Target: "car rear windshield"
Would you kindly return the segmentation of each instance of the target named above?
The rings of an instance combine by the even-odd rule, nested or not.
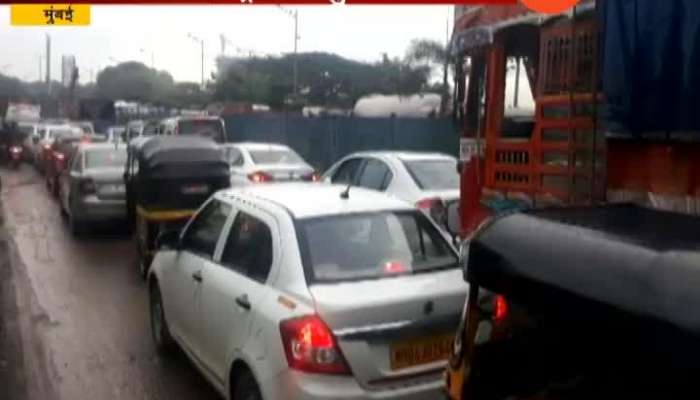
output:
[[[21,133],[29,135],[33,134],[34,130],[34,126],[30,125],[19,125],[18,128]]]
[[[250,150],[249,153],[252,159],[255,164],[298,164],[305,163],[303,159],[300,156],[290,149],[265,149],[261,150]]]
[[[88,168],[115,167],[124,167],[126,164],[127,154],[124,149],[100,149],[98,150],[95,149],[91,150],[87,150],[85,154],[85,167]]]
[[[343,215],[315,218],[298,221],[302,251],[307,275],[315,282],[341,281],[384,278],[393,276],[419,273],[457,267],[457,257],[444,238],[421,212],[382,212]]]
[[[419,188],[423,190],[447,190],[459,188],[459,176],[456,167],[456,160],[448,159],[429,159],[427,160],[402,160],[405,166]]]
[[[224,142],[225,134],[221,121],[217,120],[180,120],[178,128],[178,134],[183,135],[198,135],[208,137],[218,142]]]

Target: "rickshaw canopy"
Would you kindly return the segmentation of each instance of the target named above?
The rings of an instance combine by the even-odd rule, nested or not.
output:
[[[696,311],[700,304],[700,248],[697,239],[697,229],[700,218],[627,205],[597,207],[549,209],[510,214],[497,218],[483,228],[470,242],[467,271],[467,280],[471,283],[521,301],[536,296],[540,302],[562,303],[572,299],[572,304],[598,303],[643,317],[671,324],[693,334],[700,334],[700,315]]]

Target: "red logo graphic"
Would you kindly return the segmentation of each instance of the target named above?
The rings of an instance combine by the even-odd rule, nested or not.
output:
[[[576,5],[580,0],[521,0],[526,6],[534,11],[542,13],[551,14],[556,14],[561,13],[568,10]]]

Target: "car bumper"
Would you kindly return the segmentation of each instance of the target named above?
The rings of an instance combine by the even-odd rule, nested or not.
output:
[[[444,380],[440,379],[420,384],[408,386],[397,386],[391,389],[369,390],[360,386],[353,376],[338,376],[302,373],[290,370],[286,370],[277,376],[261,383],[260,387],[264,400],[391,400],[395,399],[408,400],[436,400],[447,399],[444,387]]]
[[[92,195],[81,198],[77,203],[76,207],[73,211],[76,219],[85,222],[101,221],[122,220],[126,220],[126,204],[125,200],[112,200],[100,199],[96,196]]]

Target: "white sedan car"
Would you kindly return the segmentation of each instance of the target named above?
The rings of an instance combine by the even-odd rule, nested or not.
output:
[[[269,143],[242,142],[222,145],[224,148],[231,167],[231,187],[244,186],[251,184],[271,182],[307,181],[317,181],[321,178],[308,163],[292,149],[285,145]]]
[[[427,212],[436,222],[444,223],[446,207],[451,203],[458,201],[460,193],[459,187],[460,183],[456,157],[438,153],[383,151],[360,152],[349,155],[337,162],[323,175],[322,180],[331,183],[358,186],[383,192],[408,202]]]
[[[178,343],[206,378],[227,398],[252,400],[339,399],[443,399],[442,375],[468,288],[458,267],[458,256],[431,220],[409,204],[373,191],[343,186],[293,183],[276,185],[255,185],[216,193],[182,230],[163,234],[158,241],[161,248],[154,259],[148,279],[153,337],[158,349],[162,351]]]

